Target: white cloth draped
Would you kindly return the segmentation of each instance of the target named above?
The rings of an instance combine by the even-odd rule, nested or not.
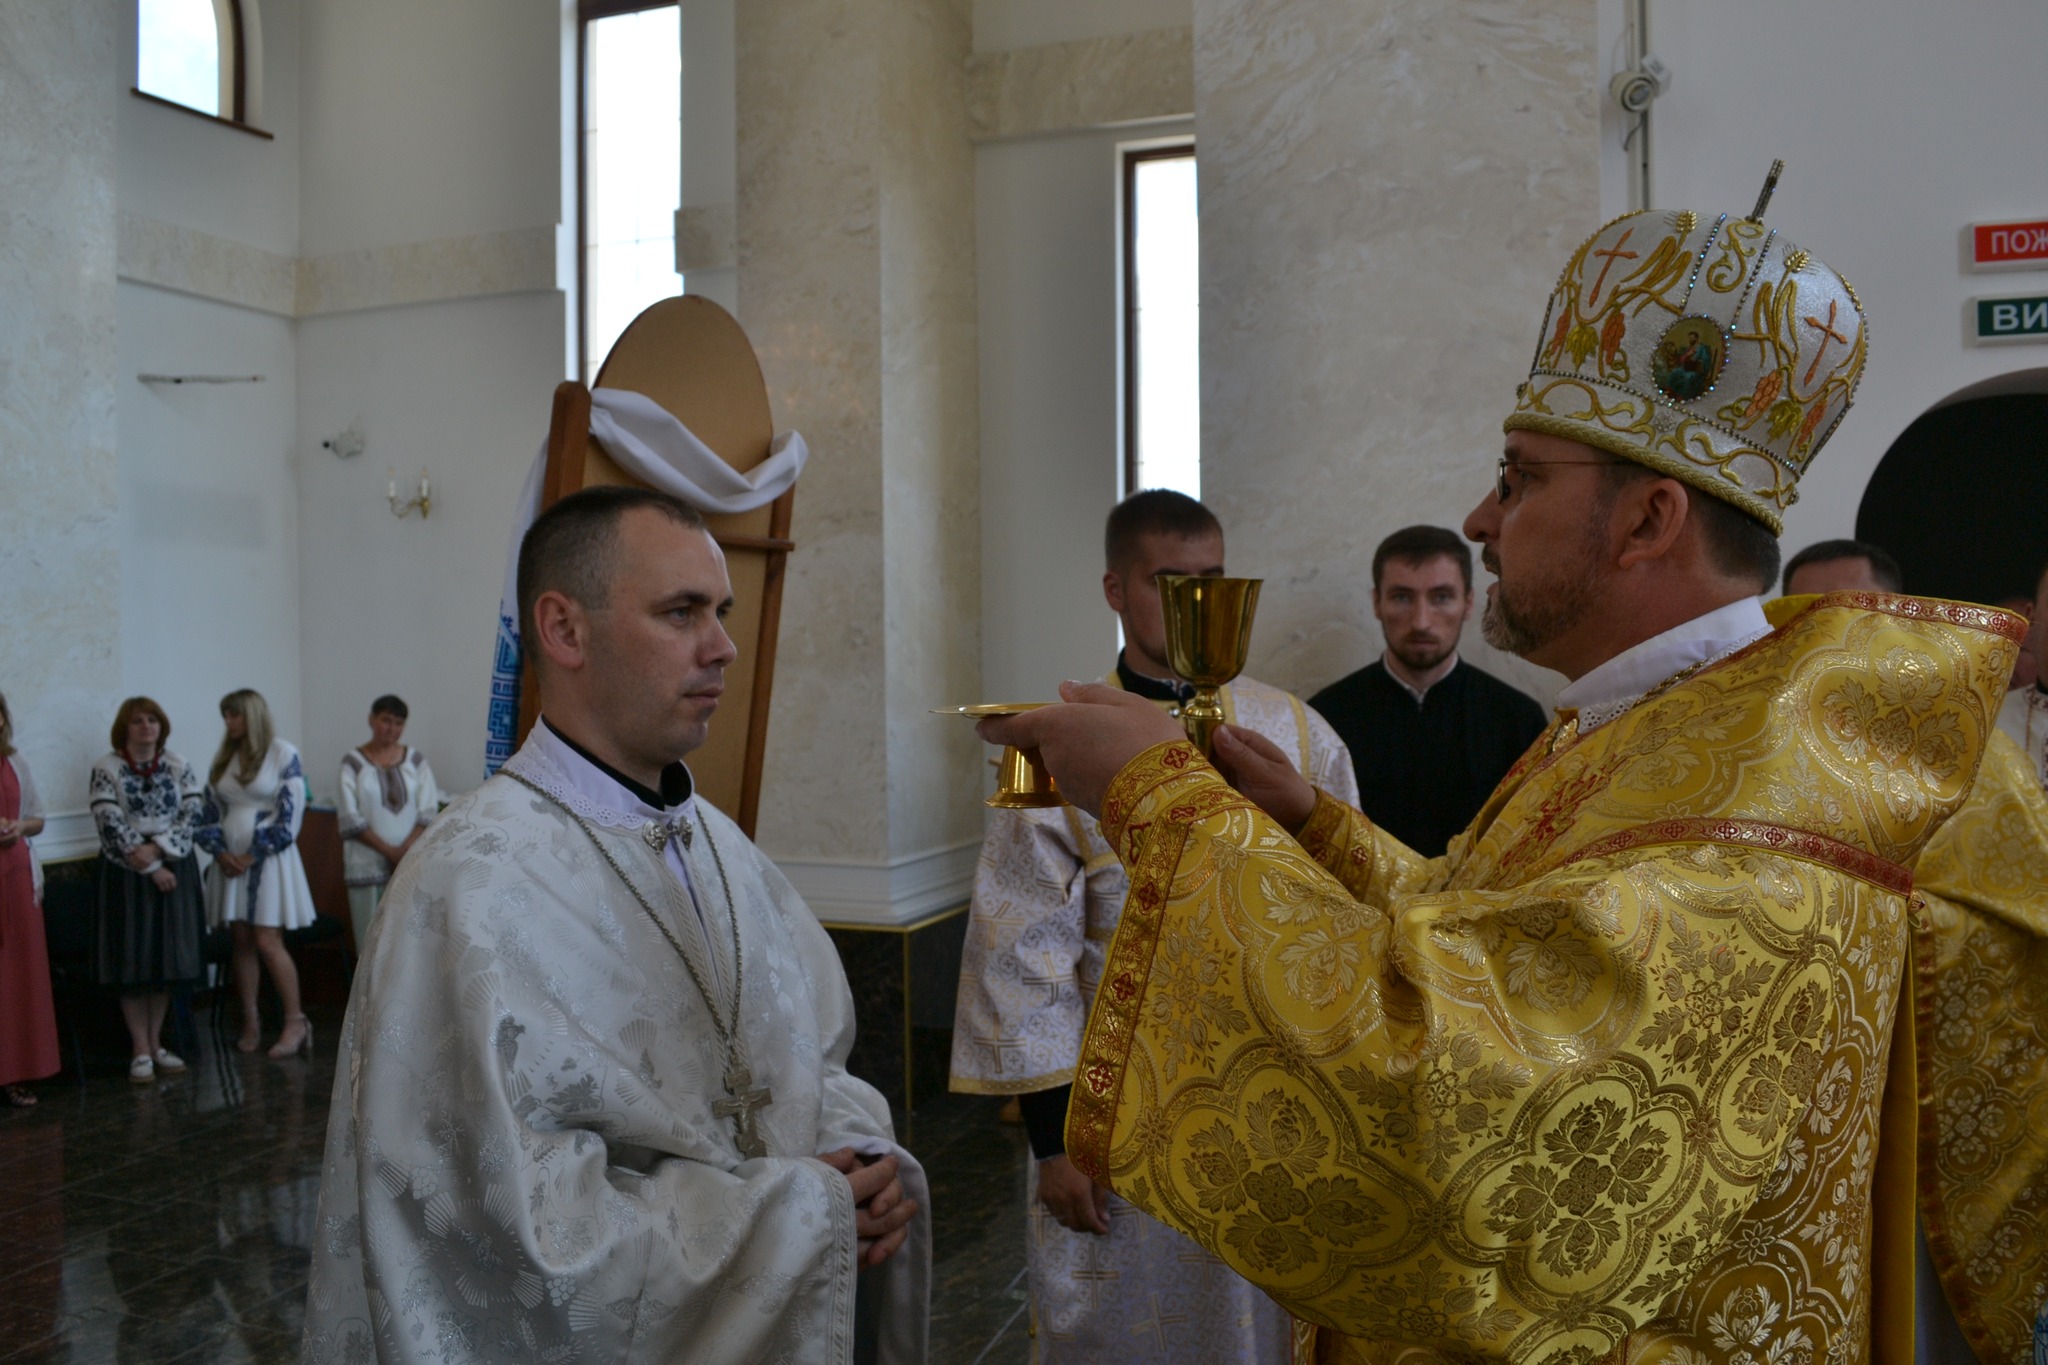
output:
[[[621,469],[653,487],[674,494],[709,516],[735,514],[766,506],[794,485],[808,459],[808,444],[794,430],[774,436],[768,458],[745,474],[735,470],[653,399],[629,390],[592,389],[590,436]],[[539,515],[548,448],[544,440],[523,486],[515,514],[502,589],[487,746],[486,770],[493,773],[512,754],[519,706],[519,636],[516,583],[518,551],[525,532]]]
[[[914,1365],[926,1358],[931,1208],[922,1168],[895,1144],[886,1103],[843,1067],[855,1029],[850,993],[831,941],[785,879],[724,815],[699,802],[655,812],[539,727],[504,771],[446,809],[395,873],[355,978],[333,1098],[302,1358],[308,1362],[689,1361],[709,1365],[851,1361],[856,1274],[854,1213],[847,1179],[814,1156],[842,1147],[899,1157],[905,1189],[922,1204],[905,1247],[880,1270],[882,1361]],[[730,1120],[715,1115],[725,1053],[682,957],[563,807],[580,815],[662,922],[720,984],[735,979],[723,887],[737,903],[744,967],[739,1019],[754,1077],[774,1095],[758,1118],[769,1156],[743,1159]],[[687,816],[695,832],[657,852],[644,833]]]

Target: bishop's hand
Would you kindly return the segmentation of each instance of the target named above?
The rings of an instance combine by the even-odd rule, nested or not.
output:
[[[1298,834],[1313,814],[1318,799],[1316,790],[1299,772],[1280,748],[1267,738],[1247,728],[1226,724],[1216,729],[1214,762],[1225,778],[1242,794],[1251,800],[1292,834]]]
[[[1099,814],[1107,787],[1127,763],[1156,744],[1186,738],[1182,725],[1151,701],[1106,685],[1066,682],[1059,689],[1065,705],[1051,706],[1009,717],[983,720],[976,729],[985,742],[1039,750],[1063,796],[1090,815]]]

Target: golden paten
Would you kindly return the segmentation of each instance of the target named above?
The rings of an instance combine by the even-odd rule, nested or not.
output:
[[[1179,711],[1188,737],[1206,756],[1213,756],[1213,733],[1226,720],[1218,690],[1241,674],[1247,659],[1251,629],[1263,579],[1161,574],[1157,578],[1165,623],[1167,660],[1177,676],[1195,687],[1194,695]]]
[[[1069,804],[1059,791],[1038,750],[1005,746],[997,761],[998,779],[996,792],[984,802],[987,806],[1002,809],[1056,808]],[[1018,715],[1051,704],[1042,702],[990,703],[950,708],[934,708],[933,714],[964,716],[976,720]]]

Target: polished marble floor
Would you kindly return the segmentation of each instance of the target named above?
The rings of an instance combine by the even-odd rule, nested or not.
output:
[[[296,1360],[339,1018],[317,1012],[314,1055],[281,1062],[238,1055],[202,1009],[188,1076],[139,1087],[117,1071],[41,1083],[35,1109],[0,1108],[0,1361],[148,1365],[164,1362],[280,1362]],[[921,1105],[899,1131],[931,1175],[935,1216],[931,1359],[937,1365],[1020,1365],[1029,1360],[1028,1311],[1023,1284],[1022,1130],[998,1124],[992,1100],[948,1095]]]

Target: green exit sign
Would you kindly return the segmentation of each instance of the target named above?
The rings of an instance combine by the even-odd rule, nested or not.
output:
[[[2048,341],[2048,295],[2040,296],[2016,296],[1980,297],[1975,300],[1976,338],[1978,344],[2032,341]]]

